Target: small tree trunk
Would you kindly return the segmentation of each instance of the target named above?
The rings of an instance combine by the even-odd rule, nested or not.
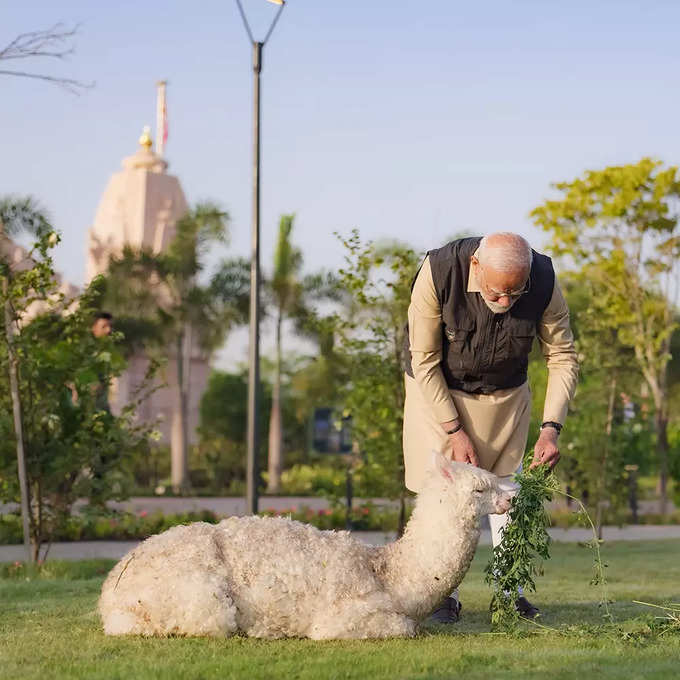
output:
[[[617,379],[615,374],[611,379],[607,413],[606,430],[606,440],[602,455],[598,485],[596,515],[596,526],[598,539],[602,539],[602,523],[603,507],[606,484],[606,469],[611,441]]]
[[[191,370],[193,334],[193,327],[189,324],[186,328],[186,332],[183,342],[184,346],[183,359],[181,413],[182,423],[184,458],[185,463],[184,472],[185,479],[184,486],[185,490],[189,489],[191,485],[189,474],[190,436],[189,417],[191,386]]]
[[[655,411],[654,420],[656,439],[656,450],[659,468],[658,490],[659,494],[659,514],[665,515],[667,511],[667,487],[669,471],[668,464],[669,445],[667,432],[668,416],[667,365],[657,375],[646,376],[653,398]]]
[[[401,349],[403,345],[403,330],[400,326],[393,329],[393,346],[395,366],[398,367],[395,383],[398,387],[397,400],[397,413],[401,423],[400,431],[403,431],[403,417],[405,402],[405,386],[402,372]],[[398,480],[401,485],[401,489],[399,497],[399,511],[397,533],[399,539],[403,534],[407,523],[406,516],[406,493],[404,488],[405,464],[402,454],[399,459],[399,463],[397,467]]]
[[[39,553],[42,542],[42,538],[45,534],[45,523],[44,500],[42,490],[42,484],[39,478],[35,483],[32,498],[34,499],[31,518],[32,522],[32,540],[33,560],[37,561],[39,557]]]
[[[31,561],[36,564],[39,560],[40,550],[42,543],[39,537],[36,537],[32,544],[31,557]]]
[[[13,417],[16,439],[18,474],[20,486],[21,506],[23,536],[27,562],[36,561],[32,558],[29,522],[30,514],[30,500],[28,488],[25,457],[22,414],[18,378],[17,360],[13,346],[13,322],[10,302],[6,299],[4,310],[5,329],[8,357],[10,389],[13,411]],[[8,280],[3,277],[2,285],[3,289],[3,297],[8,298]]]
[[[283,459],[282,443],[281,394],[281,336],[282,316],[279,312],[276,329],[276,360],[272,394],[272,401],[269,428],[268,475],[268,482],[267,493],[274,494],[279,492],[280,486]]]
[[[176,342],[177,401],[174,408],[171,448],[171,481],[174,493],[182,493],[187,490],[188,466],[187,454],[188,450],[188,436],[187,419],[188,409],[184,370],[184,348],[185,330],[177,334]]]
[[[667,511],[667,503],[668,463],[669,444],[667,432],[668,418],[664,409],[665,404],[661,408],[657,408],[655,416],[655,427],[657,439],[657,454],[659,462],[659,484],[660,500],[659,511],[661,515],[665,515]]]
[[[631,511],[633,524],[639,524],[638,512],[637,489],[637,479],[638,465],[631,464],[633,465],[626,465],[625,468],[629,474],[629,506]]]
[[[345,528],[349,531],[353,529],[352,516],[353,494],[353,479],[352,464],[351,459],[347,466],[346,473],[346,524]]]

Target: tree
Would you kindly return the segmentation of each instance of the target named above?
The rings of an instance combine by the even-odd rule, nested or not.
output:
[[[661,162],[645,158],[633,165],[616,166],[586,172],[582,178],[553,185],[563,196],[546,202],[532,211],[531,216],[536,224],[552,234],[551,251],[596,273],[599,285],[598,296],[605,296],[607,312],[620,342],[634,351],[636,361],[653,398],[655,413],[656,448],[659,468],[660,510],[666,512],[668,468],[668,371],[671,339],[678,326],[673,313],[678,300],[680,240],[678,227],[680,188],[680,176],[676,166],[664,168]]]
[[[197,468],[203,469],[198,474],[208,478],[208,484],[218,493],[242,493],[242,488],[245,483],[245,461],[246,455],[245,434],[247,403],[247,368],[239,372],[231,373],[215,370],[211,373],[208,386],[201,400],[200,411],[200,441],[194,452],[192,475],[197,476]],[[288,454],[297,453],[296,462],[304,456],[307,439],[307,412],[299,413],[298,395],[288,387],[286,379],[282,383],[282,421],[285,425],[283,436],[284,447]],[[269,378],[273,373],[273,365],[268,368],[266,358],[263,362],[261,407],[258,420],[259,440],[263,449],[266,445],[266,437],[272,402],[272,386]],[[286,378],[291,371],[286,361],[281,367],[282,377]]]
[[[0,220],[7,235],[29,234],[35,239],[35,246],[18,262],[8,255],[8,242],[3,241],[0,255],[0,274],[3,279],[1,302],[5,310],[0,345],[0,490],[3,502],[15,502],[21,496],[23,518],[29,529],[34,561],[38,558],[42,544],[49,540],[54,531],[68,521],[72,504],[78,498],[89,498],[100,503],[111,497],[120,497],[126,492],[121,463],[125,456],[146,444],[148,430],[132,425],[133,404],[126,406],[118,418],[100,406],[100,389],[122,370],[124,363],[115,346],[115,338],[94,338],[90,330],[99,280],[75,300],[66,300],[59,289],[49,252],[59,241],[47,218],[31,200],[0,200]],[[16,455],[17,445],[23,443],[25,473]]]
[[[364,486],[401,500],[401,529],[405,522],[405,495],[402,444],[404,394],[404,357],[406,322],[412,282],[420,257],[412,248],[398,243],[362,243],[355,229],[349,238],[340,240],[346,250],[346,264],[340,271],[340,282],[350,298],[350,304],[342,316],[337,315],[335,328],[337,349],[344,357],[347,379],[340,392],[346,415],[351,416],[353,436],[362,455],[358,470]]]
[[[212,370],[207,388],[202,397],[200,405],[200,441],[195,453],[199,460],[194,461],[208,470],[209,481],[215,485],[215,492],[223,494],[226,489],[233,490],[238,484],[245,485],[245,447],[247,404],[247,375]],[[258,427],[261,434],[265,434],[266,422],[262,413],[267,409],[261,409]]]
[[[28,59],[49,59],[64,60],[75,51],[70,41],[78,34],[78,26],[67,28],[61,24],[57,24],[48,29],[29,32],[18,35],[8,44],[0,50],[0,62],[4,62]],[[84,89],[92,87],[93,85],[69,78],[19,70],[9,69],[0,69],[0,75],[43,80],[54,84],[74,94],[78,94]]]
[[[565,289],[571,312],[576,346],[580,359],[580,382],[562,444],[568,453],[566,468],[573,484],[594,509],[597,531],[601,534],[605,506],[612,512],[621,509],[625,504],[628,482],[625,465],[641,463],[632,444],[634,428],[646,429],[640,408],[638,412],[624,413],[623,398],[633,400],[639,405],[642,399],[639,393],[642,377],[632,348],[620,340],[618,333],[618,318],[614,312],[615,306],[602,279],[606,274],[596,265],[590,265],[567,277]]]
[[[284,215],[280,218],[278,238],[274,256],[274,267],[272,277],[268,285],[275,316],[275,359],[272,386],[272,406],[270,414],[268,460],[268,493],[275,493],[279,491],[283,461],[283,431],[281,397],[282,328],[285,319],[293,319],[296,323],[297,332],[314,335],[311,327],[316,327],[312,322],[314,315],[312,304],[323,299],[337,299],[337,287],[333,277],[323,273],[301,276],[303,257],[301,251],[292,244],[291,235],[295,215]]]
[[[227,241],[228,214],[214,204],[202,203],[191,210],[177,222],[175,235],[166,252],[154,253],[149,250],[125,247],[121,255],[110,259],[103,304],[122,319],[123,326],[135,328],[139,333],[133,340],[133,345],[170,353],[175,362],[177,379],[177,402],[179,406],[179,416],[174,423],[175,433],[172,443],[172,485],[176,492],[186,491],[188,483],[188,424],[189,383],[187,373],[187,359],[195,340],[207,352],[222,344],[227,331],[236,323],[244,322],[247,307],[248,287],[247,263],[240,259],[223,261],[205,285],[201,281],[207,253],[216,245]]]
[[[43,260],[34,264],[35,275],[32,286],[40,290],[49,285],[51,271],[45,255],[50,228],[46,217],[29,197],[21,201],[5,199],[0,203],[0,260],[3,304],[2,318],[9,383],[9,391],[16,444],[17,476],[19,483],[24,543],[30,560],[30,525],[29,521],[30,505],[27,476],[21,398],[18,381],[18,361],[14,338],[15,332],[14,326],[20,312],[28,306],[31,301],[23,285],[19,287],[19,297],[13,302],[11,294],[15,276],[13,271],[16,267],[11,256],[13,245],[10,237],[25,232],[42,241],[42,248],[38,248]],[[30,285],[30,278],[26,283]]]

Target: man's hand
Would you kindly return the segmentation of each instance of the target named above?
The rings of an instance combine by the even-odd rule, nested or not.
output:
[[[443,453],[455,461],[469,464],[479,467],[479,461],[473,445],[470,439],[462,428],[456,432],[447,436],[447,441]],[[451,429],[458,424],[458,420],[442,424],[445,430]]]
[[[560,459],[560,452],[557,444],[558,432],[552,427],[547,426],[542,429],[538,439],[534,448],[534,457],[529,469],[531,469],[541,464],[547,464],[552,469]]]

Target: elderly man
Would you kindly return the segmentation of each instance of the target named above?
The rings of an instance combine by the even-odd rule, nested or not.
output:
[[[553,467],[560,458],[558,439],[577,380],[578,367],[567,307],[555,276],[551,259],[532,250],[526,240],[516,234],[504,232],[480,238],[462,238],[428,253],[414,281],[408,314],[410,359],[407,363],[405,381],[406,392],[403,439],[406,486],[417,493],[421,488],[431,449],[444,451],[455,460],[479,466],[498,475],[509,490],[515,488],[512,475],[521,468],[529,432],[531,399],[527,379],[528,357],[534,340],[537,336],[548,366],[548,380],[542,424],[534,450],[532,466],[545,463]],[[461,607],[457,592],[453,593],[432,616],[440,623],[457,622]],[[497,545],[509,515],[490,515],[493,545]],[[539,611],[520,592],[515,603],[521,615],[534,618]]]

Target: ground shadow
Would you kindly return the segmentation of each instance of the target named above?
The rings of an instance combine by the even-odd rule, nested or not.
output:
[[[578,602],[544,603],[537,600],[531,600],[541,609],[541,614],[534,622],[521,621],[521,628],[528,631],[545,627],[559,630],[575,626],[596,626],[608,623],[622,623],[637,619],[641,621],[646,620],[650,614],[648,610],[631,602],[611,602],[609,608],[613,621],[607,619],[605,609],[596,602]],[[461,634],[472,634],[485,633],[492,630],[490,612],[475,606],[471,606],[461,612],[461,619],[458,623],[446,625],[424,622],[421,627],[422,632]]]

